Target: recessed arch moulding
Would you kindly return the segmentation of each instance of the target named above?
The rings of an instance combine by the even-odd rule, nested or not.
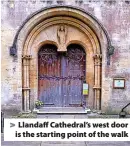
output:
[[[103,83],[102,85],[102,79],[105,73],[100,71],[105,70],[105,66],[106,62],[105,59],[107,56],[106,54],[108,46],[108,39],[101,26],[89,15],[77,9],[65,7],[53,7],[42,11],[31,17],[24,25],[20,31],[17,41],[17,46],[18,50],[17,54],[20,61],[22,57],[22,82],[23,108],[24,111],[28,111],[34,108],[34,104],[38,97],[38,52],[41,46],[45,44],[53,44],[57,47],[58,51],[66,51],[67,46],[70,44],[80,44],[84,49],[86,53],[86,81],[89,85],[89,94],[87,99],[86,97],[88,108],[101,109],[101,102],[103,94],[101,94],[102,90]],[[60,33],[63,32],[60,37]]]

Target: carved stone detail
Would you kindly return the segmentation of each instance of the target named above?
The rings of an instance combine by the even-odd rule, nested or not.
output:
[[[100,54],[95,54],[93,57],[94,59],[95,73],[94,72],[95,76],[95,81],[93,89],[94,89],[95,98],[94,102],[95,100],[94,107],[99,110],[101,106],[101,98],[100,100],[101,96],[101,77],[100,79],[101,73],[101,65],[102,55]]]
[[[31,59],[32,57],[32,55],[22,55],[22,59]]]
[[[94,60],[94,64],[98,66],[99,65],[100,67],[101,63],[102,55],[100,54],[96,54],[93,56]]]
[[[22,59],[23,73],[22,72],[23,76],[23,81],[22,86],[23,84],[22,90],[23,94],[23,98],[24,110],[23,108],[24,112],[30,112],[30,89],[29,76],[30,72],[29,74],[30,68],[30,59],[33,57],[30,55],[25,55],[23,56],[22,54]]]
[[[67,33],[67,27],[64,25],[60,25],[57,30],[57,36],[59,44],[58,52],[59,51],[67,51],[66,45]]]

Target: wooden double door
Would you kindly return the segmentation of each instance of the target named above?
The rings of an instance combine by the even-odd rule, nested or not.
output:
[[[67,52],[63,53],[64,52],[61,53],[57,52],[57,48],[53,45],[46,45],[42,47],[39,51],[38,56],[38,99],[44,102],[44,106],[65,107],[78,106],[82,106],[84,102],[84,98],[82,94],[82,91],[83,81],[85,77],[85,67],[86,57],[85,53],[83,49],[80,45],[75,44],[71,44],[67,49]]]

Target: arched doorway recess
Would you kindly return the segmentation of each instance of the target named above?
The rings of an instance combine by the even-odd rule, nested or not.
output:
[[[87,98],[88,108],[101,109],[101,104],[102,80],[105,68],[102,64],[107,64],[105,58],[107,58],[106,54],[108,46],[108,38],[104,32],[104,31],[97,21],[90,15],[76,8],[67,7],[63,6],[64,7],[52,7],[39,12],[31,17],[24,25],[20,31],[17,39],[18,55],[19,63],[22,56],[22,80],[21,85],[22,83],[23,106],[23,110],[26,111],[33,109],[35,101],[38,99],[38,55],[39,49],[43,46],[47,44],[55,45],[58,52],[67,52],[67,47],[71,44],[78,44],[83,47],[86,54],[86,62],[85,79],[89,86],[89,94]],[[103,75],[102,73],[103,70]]]

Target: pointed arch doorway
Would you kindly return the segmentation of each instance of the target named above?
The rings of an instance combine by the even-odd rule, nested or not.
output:
[[[85,73],[86,55],[84,50],[80,45],[76,44],[72,44],[67,47],[67,52],[57,52],[57,46],[48,44],[41,47],[38,53],[38,98],[42,101],[44,102],[44,106],[55,107],[77,107],[82,106],[87,103],[85,103],[84,97],[82,93],[83,79],[85,79]]]

